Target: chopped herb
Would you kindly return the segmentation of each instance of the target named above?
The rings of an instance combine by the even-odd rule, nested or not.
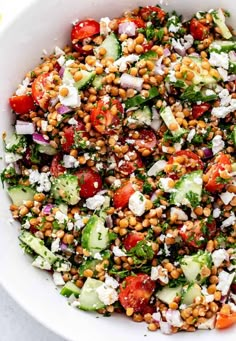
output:
[[[191,191],[189,191],[186,195],[186,197],[189,201],[192,208],[197,208],[195,207],[199,206],[200,201],[199,198],[198,194],[195,193]]]

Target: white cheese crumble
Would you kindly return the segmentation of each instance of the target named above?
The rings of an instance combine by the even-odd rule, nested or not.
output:
[[[151,279],[155,281],[159,279],[159,280],[165,284],[168,284],[169,280],[168,275],[168,271],[164,268],[162,266],[158,265],[159,266],[153,267],[151,269]]]
[[[95,259],[99,260],[103,260],[103,259],[102,255],[98,252],[94,254],[93,257]]]
[[[213,218],[218,218],[220,216],[221,212],[222,211],[218,208],[215,208],[213,211]]]
[[[163,191],[168,193],[173,192],[173,188],[169,186],[171,185],[169,185],[171,181],[172,182],[174,181],[170,178],[168,177],[166,178],[160,178],[159,181],[159,185],[162,190],[163,188]]]
[[[228,70],[229,66],[229,58],[227,53],[223,52],[220,53],[212,52],[210,54],[209,62],[211,66],[217,67],[221,67],[227,70]]]
[[[133,193],[129,199],[128,208],[132,211],[134,215],[138,216],[142,216],[143,215],[145,211],[145,207],[147,200],[143,194],[139,191],[135,191],[137,192]]]
[[[78,121],[73,117],[68,120],[68,124],[73,125],[78,125]]]
[[[236,217],[234,213],[235,212],[231,212],[230,216],[222,222],[221,227],[221,228],[228,227],[232,225],[236,222]]]
[[[215,250],[212,254],[212,259],[215,266],[218,267],[226,260],[227,262],[229,259],[229,255],[225,249],[217,249],[219,250]]]
[[[214,155],[218,153],[219,151],[223,150],[225,146],[225,142],[222,140],[222,136],[220,135],[216,135],[212,140],[212,150]]]
[[[64,55],[62,55],[57,59],[57,63],[62,67],[65,63],[66,60]]]
[[[59,251],[60,247],[60,238],[56,238],[52,243],[51,246],[51,250],[52,252],[56,252]]]
[[[23,80],[22,85],[21,83],[16,91],[16,95],[19,96],[26,94],[28,90],[27,87],[28,87],[30,83],[30,79],[27,77]]]
[[[171,207],[170,212],[170,218],[171,218],[175,215],[177,216],[177,220],[187,221],[188,220],[188,216],[187,215],[182,209],[175,207]]]
[[[121,180],[119,179],[115,179],[113,183],[112,184],[113,188],[115,189],[120,187],[121,185]]]
[[[111,21],[109,17],[103,17],[105,18],[101,18],[100,21],[100,34],[106,36],[111,32],[111,30],[109,26],[110,21]]]
[[[201,293],[202,291],[202,293],[205,297],[207,303],[214,301],[214,295],[212,295],[208,293],[207,288],[206,286],[202,286]]]
[[[96,194],[96,195],[87,199],[86,200],[86,205],[88,209],[92,210],[96,210],[98,209],[104,204],[105,200],[104,196],[102,195]]]
[[[160,325],[160,329],[162,333],[167,335],[172,334],[172,332],[171,325],[167,322],[165,322],[161,320],[159,323]]]
[[[5,152],[4,156],[5,158],[5,162],[9,164],[9,163],[13,163],[21,159],[22,159],[22,155],[15,153]]]
[[[51,183],[49,179],[50,173],[51,172],[43,173],[39,173],[38,170],[30,170],[29,180],[31,184],[38,184],[37,188],[35,189],[39,192],[49,192],[51,188]]]
[[[46,260],[42,257],[41,256],[37,256],[34,260],[32,264],[32,266],[45,270],[51,270],[51,264]]]
[[[76,158],[70,155],[63,155],[63,164],[65,168],[74,168],[78,166],[79,164],[79,163]]]
[[[187,137],[187,141],[191,143],[192,140],[196,133],[196,131],[193,127],[193,129],[191,129]]]
[[[180,315],[180,314],[179,310],[176,310],[168,309],[166,313],[166,321],[172,326],[177,327],[181,327],[183,325],[183,321]]]
[[[152,167],[148,170],[147,175],[150,176],[156,176],[159,172],[163,171],[167,163],[165,160],[158,160],[158,161],[154,163]]]
[[[62,273],[56,272],[54,272],[53,275],[53,279],[56,286],[61,286],[65,284],[65,283],[61,274]]]
[[[215,325],[216,315],[214,315],[209,319],[208,319],[204,322],[198,325],[198,329],[203,330],[205,330],[210,329],[210,330],[215,328]]]
[[[105,283],[106,285],[115,289],[119,287],[119,285],[118,281],[117,281],[112,277],[107,274],[105,276]]]
[[[54,50],[55,56],[59,56],[58,57],[65,54],[65,53],[60,47],[56,46]]]
[[[80,230],[85,225],[81,216],[77,213],[75,213],[74,218],[75,222],[74,220],[74,227],[77,229],[75,230]]]
[[[118,299],[118,294],[114,288],[109,286],[107,286],[104,282],[104,284],[97,288],[96,291],[101,302],[102,302],[106,305],[110,305],[117,301]]]
[[[78,94],[78,90],[73,86],[63,84],[65,85],[60,86],[59,89],[59,93],[58,97],[61,104],[70,107],[75,108],[79,107],[81,103],[80,98],[80,97]],[[66,96],[61,96],[60,94],[60,90],[64,88],[66,88],[68,91],[68,95]]]
[[[117,257],[120,257],[127,256],[126,253],[121,250],[118,246],[114,246],[112,252],[113,250],[113,254]]]
[[[216,288],[221,291],[223,296],[226,295],[227,295],[228,292],[235,275],[234,273],[231,274],[223,270],[223,271],[220,272],[218,277],[219,279],[219,281]]]
[[[113,63],[113,65],[119,67],[119,71],[121,72],[125,72],[123,71],[127,70],[128,64],[131,63],[137,62],[139,60],[139,56],[135,54],[130,54],[130,55],[122,57],[117,60]]]
[[[60,224],[62,224],[68,221],[68,216],[60,211],[58,211],[60,210],[56,211],[55,218],[58,222]]]
[[[228,205],[234,197],[236,195],[233,193],[231,193],[227,191],[223,193],[222,193],[219,195],[221,199],[225,205]]]

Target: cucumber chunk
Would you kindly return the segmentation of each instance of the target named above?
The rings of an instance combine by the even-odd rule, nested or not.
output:
[[[180,264],[182,270],[186,278],[189,282],[196,282],[200,283],[204,279],[201,275],[201,269],[205,266],[211,269],[212,263],[211,253],[200,251],[198,253],[190,256],[188,255],[185,256],[181,259]]]
[[[236,145],[236,127],[235,125],[232,133],[232,137],[235,147]]]
[[[79,194],[78,177],[70,174],[63,174],[53,179],[52,184],[52,194],[55,199],[61,199],[67,203],[71,205],[74,205],[78,203],[80,199]]]
[[[24,204],[25,201],[33,201],[34,196],[36,192],[31,188],[26,186],[20,185],[16,185],[8,188],[8,193],[14,205],[19,206],[23,204]]]
[[[101,302],[96,291],[97,289],[98,288],[104,284],[102,281],[90,278],[87,278],[86,282],[85,282],[80,294],[79,299],[79,308],[86,311],[95,311],[104,307],[105,306],[103,302]]]
[[[186,130],[180,127],[172,112],[171,108],[168,106],[161,111],[160,115],[166,125],[171,132],[174,137],[178,137],[183,135],[186,131]],[[174,130],[170,129],[170,126],[174,124],[177,128]]]
[[[156,297],[163,302],[167,304],[169,304],[174,301],[175,297],[180,296],[182,290],[182,286],[174,287],[176,288],[171,288],[167,286],[160,290],[156,293]]]
[[[89,220],[82,232],[82,240],[81,238],[82,247],[91,252],[91,253],[93,257],[96,253],[106,249],[109,243],[108,228],[105,227],[104,223],[104,219],[101,218],[96,215],[93,215]]]
[[[92,82],[92,86],[97,90],[101,90],[103,86],[103,82],[102,81],[104,77],[104,75],[96,75]]]
[[[70,297],[71,295],[75,295],[73,296],[78,297],[80,295],[81,289],[76,286],[73,282],[69,281],[70,282],[67,282],[61,290],[60,294],[66,297]]]
[[[202,176],[203,172],[201,170],[197,170],[197,171],[192,172],[185,175],[180,178],[181,179],[176,182],[174,189],[174,191],[171,195],[170,200],[172,204],[177,205],[190,205],[190,203],[188,199],[188,194],[191,192],[196,198],[199,202],[201,201],[202,187]]]
[[[158,59],[158,55],[157,52],[151,50],[149,51],[148,51],[140,56],[140,60],[142,59],[147,60],[151,60],[155,59],[154,60]]]
[[[216,40],[210,44],[209,48],[209,52],[216,52],[221,53],[219,52],[224,52],[228,53],[228,52],[236,50],[236,41],[226,41]]]
[[[152,87],[149,91],[149,95],[146,97],[142,97],[141,95],[137,95],[133,97],[128,99],[125,101],[125,105],[126,109],[132,108],[135,107],[135,108],[138,107],[143,104],[152,99],[158,96],[159,94],[158,89],[156,87]]]
[[[101,47],[105,48],[106,51],[105,58],[113,58],[115,62],[119,57],[120,59],[121,52],[121,48],[120,43],[115,34],[113,33],[111,33],[111,34],[107,36],[100,46],[99,48]],[[95,52],[96,54],[97,50],[97,48]]]
[[[73,84],[73,86],[79,90],[83,89],[91,83],[94,78],[96,73],[94,71],[90,72],[85,70],[80,70],[80,71],[82,75],[82,79],[76,82],[75,82],[71,73],[71,69],[68,67],[66,67],[63,76],[63,83],[68,84]]]
[[[230,31],[225,23],[225,16],[222,10],[219,8],[220,9],[211,12],[214,23],[217,25],[221,32],[221,34],[225,39],[229,39],[233,36],[232,35]]]
[[[192,305],[190,304],[194,303],[195,298],[198,297],[202,296],[201,289],[201,288],[198,284],[194,283],[195,284],[191,284],[186,287],[183,288],[182,298],[181,303],[188,305]]]
[[[30,247],[35,253],[39,255],[50,263],[51,265],[55,263],[57,259],[57,256],[52,253],[44,244],[44,242],[40,239],[34,236],[29,232],[27,231],[23,231],[19,237],[19,238],[22,242]]]
[[[133,112],[133,113],[128,119],[128,124],[134,124],[137,126],[149,125],[150,127],[152,120],[152,113],[149,107],[147,106],[145,106],[141,109],[139,109]]]
[[[26,137],[23,135],[18,135],[15,133],[14,133],[10,136],[6,136],[4,140],[5,148],[6,151],[9,152],[23,154],[26,149],[27,144]]]
[[[55,148],[50,145],[39,145],[38,147],[38,151],[43,154],[50,155],[52,156],[57,154],[58,152]]]

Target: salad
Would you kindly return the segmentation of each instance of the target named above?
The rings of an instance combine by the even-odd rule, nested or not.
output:
[[[235,145],[236,145],[236,42],[232,28],[226,25],[227,11],[220,9],[197,13],[186,21],[177,13],[167,13],[160,7],[146,6],[124,13],[122,17],[111,19],[105,17],[97,21],[91,18],[75,22],[72,27],[70,44],[62,49],[56,46],[54,53],[44,56],[40,64],[28,72],[9,100],[9,104],[15,117],[14,132],[10,135],[3,134],[6,167],[0,176],[12,201],[10,208],[12,216],[22,224],[19,237],[21,248],[33,257],[33,266],[50,272],[56,285],[72,306],[88,311],[96,311],[107,316],[115,312],[123,314],[137,322],[145,321],[150,331],[160,330],[165,334],[201,329],[226,328],[236,323],[236,177]]]

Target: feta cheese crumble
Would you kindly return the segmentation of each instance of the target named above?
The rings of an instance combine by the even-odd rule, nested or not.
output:
[[[158,265],[159,266],[153,267],[151,269],[151,279],[155,281],[159,279],[162,283],[167,284],[168,284],[169,280],[168,275],[168,271],[164,268],[162,266]]]
[[[104,203],[105,201],[105,197],[102,195],[96,194],[96,195],[87,199],[86,200],[86,205],[88,209],[92,210],[96,210],[100,208]]]
[[[217,267],[221,266],[221,265],[225,260],[228,261],[229,259],[229,255],[226,250],[222,249],[217,249],[219,250],[215,250],[212,254],[212,259],[215,266]]]
[[[63,84],[63,85],[59,87],[59,93],[58,97],[61,104],[72,108],[76,108],[80,106],[81,102],[80,100],[80,96],[78,95],[78,91],[75,87],[71,85],[67,85]],[[60,95],[60,90],[65,88],[69,91],[68,92],[67,96],[64,96]]]
[[[147,200],[145,197],[140,191],[135,191],[137,192],[133,193],[129,199],[128,208],[132,211],[134,215],[138,216],[142,216],[144,213],[145,212],[145,208]]]

